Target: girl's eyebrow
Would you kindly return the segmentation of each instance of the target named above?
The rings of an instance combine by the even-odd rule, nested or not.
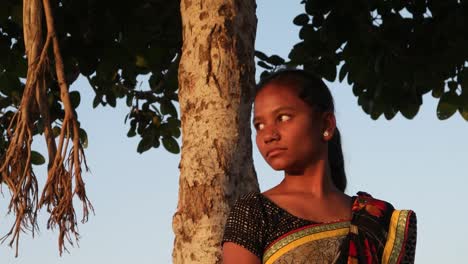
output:
[[[277,108],[272,111],[273,114],[275,114],[282,111],[286,110],[293,111],[295,110],[295,108],[290,106],[281,106]],[[254,123],[264,118],[261,116],[255,116],[253,119],[253,123]]]

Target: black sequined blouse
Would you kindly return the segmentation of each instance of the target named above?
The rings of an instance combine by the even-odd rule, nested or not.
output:
[[[257,256],[261,259],[266,247],[284,234],[302,227],[317,223],[312,221],[300,218],[291,214],[282,208],[278,206],[262,194],[258,192],[250,192],[239,199],[232,207],[226,223],[222,243],[227,242],[233,242],[245,248]],[[416,239],[416,215],[412,214],[409,222],[407,242],[405,245],[404,255],[400,263],[414,263]]]
[[[225,230],[222,242],[232,242],[244,247],[256,255],[261,259],[265,248],[268,245],[284,234],[290,231],[315,223],[309,220],[298,218],[275,204],[262,194],[257,192],[251,192],[240,198],[233,206],[226,223]]]

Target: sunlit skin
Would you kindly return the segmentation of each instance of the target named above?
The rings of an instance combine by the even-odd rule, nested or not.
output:
[[[256,96],[254,104],[254,125],[256,132],[256,144],[262,156],[274,170],[284,170],[285,176],[281,183],[263,194],[279,206],[297,217],[318,222],[327,222],[350,219],[351,215],[351,198],[336,188],[332,182],[328,160],[328,141],[332,138],[336,123],[334,113],[321,113],[314,110],[298,96],[298,90],[295,86],[270,83],[263,87]],[[249,251],[234,243],[228,242],[223,245],[223,253],[224,263],[260,263],[259,259]],[[328,131],[329,136],[324,136],[324,131]]]

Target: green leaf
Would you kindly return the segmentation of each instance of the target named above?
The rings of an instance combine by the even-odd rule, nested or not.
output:
[[[394,119],[392,118],[395,117],[398,112],[398,111],[392,108],[391,109],[387,109],[384,113],[385,118],[388,120]]]
[[[147,59],[142,55],[140,54],[141,55],[136,55],[135,60],[135,64],[137,67],[146,68],[149,66]]]
[[[384,55],[384,53],[379,53],[377,56],[376,60],[375,61],[374,68],[374,72],[377,74],[381,73],[382,66],[382,62]]]
[[[109,80],[113,80],[115,76],[117,73],[118,68],[116,66],[115,62],[109,59],[105,59],[100,61],[96,68],[96,75],[101,79]]]
[[[26,78],[27,72],[27,63],[26,59],[20,58],[22,59],[17,60],[16,65],[16,72],[17,76],[22,78]]]
[[[459,108],[460,115],[467,121],[468,121],[468,107],[462,107],[464,108]]]
[[[263,61],[258,61],[257,64],[261,67],[265,69],[271,70],[275,68],[267,64]]]
[[[52,130],[54,137],[55,137],[59,136],[61,132],[61,128],[57,126],[54,126]]]
[[[272,73],[266,70],[264,71],[260,74],[260,80],[263,80],[272,74]]]
[[[269,57],[266,61],[271,64],[277,66],[281,65],[285,63],[285,60],[279,56],[277,55],[273,55]]]
[[[299,64],[303,64],[306,58],[305,58],[304,54],[306,50],[306,47],[305,42],[301,42],[297,44],[293,46],[293,47],[288,55],[288,57],[290,60],[291,61],[299,65]]]
[[[361,96],[363,94],[364,90],[364,88],[358,84],[354,84],[352,88],[352,91],[355,96]]]
[[[95,71],[97,67],[98,62],[96,58],[90,57],[80,57],[78,66],[80,71],[83,75],[88,76],[92,75]]]
[[[19,91],[21,90],[22,84],[18,76],[13,75],[14,74],[4,73],[0,73],[0,91],[6,95],[9,96],[13,97],[15,93],[19,98]],[[1,67],[0,70],[1,72]]]
[[[116,99],[115,95],[111,92],[110,92],[106,94],[106,100],[108,104],[112,107],[115,107],[116,105]]]
[[[80,97],[80,93],[77,91],[73,91],[68,95],[70,95],[70,99],[72,106],[72,107],[76,109],[79,106],[81,98]]]
[[[163,115],[167,115],[168,114],[174,117],[176,117],[178,116],[177,111],[175,107],[171,101],[169,101],[163,100],[165,101],[161,102],[160,110]]]
[[[148,81],[150,87],[153,92],[158,94],[163,92],[163,85],[161,85],[161,79],[162,77],[158,74],[153,73],[149,79]]]
[[[450,91],[455,91],[457,89],[458,85],[458,83],[454,81],[449,81],[448,83],[448,87]]]
[[[179,128],[172,128],[172,133],[173,131],[172,135],[173,137],[178,138],[181,136],[181,129]]]
[[[3,98],[0,97],[0,109],[6,108],[7,107],[11,105],[12,104],[12,100],[11,99],[7,97]]]
[[[311,25],[305,25],[300,29],[299,34],[299,38],[304,40],[307,44],[306,50],[305,48],[302,52],[303,53],[308,53],[312,52],[311,48],[318,49],[319,46],[316,45],[320,42],[319,37],[319,32],[315,30],[313,26]]]
[[[84,149],[85,147],[85,150],[88,146],[88,137],[86,131],[84,129],[80,128],[79,131],[79,138],[81,143]]]
[[[167,122],[171,124],[171,126],[173,125],[179,127],[180,129],[181,125],[181,121],[178,119],[173,117],[169,117],[167,120]]]
[[[321,13],[327,13],[327,11],[329,11],[334,1],[313,0],[308,0],[310,1],[305,2],[305,9],[308,14],[313,15]]]
[[[394,10],[398,12],[405,7],[405,5],[406,1],[404,0],[392,0],[392,5]]]
[[[295,17],[293,21],[294,24],[300,26],[306,25],[309,21],[310,20],[308,15],[304,13],[305,14],[301,14]]]
[[[9,79],[7,78],[6,74],[2,73],[0,75],[0,90],[3,94],[8,95],[9,95],[12,89],[12,87],[10,87]]]
[[[442,83],[438,85],[433,88],[432,92],[432,96],[435,98],[440,98],[444,92],[445,84],[446,83]]]
[[[171,118],[167,120],[167,124],[171,133],[172,136],[178,138],[179,138],[181,134],[180,127],[180,121],[174,118]]]
[[[155,138],[151,136],[153,135],[150,135],[143,137],[139,143],[137,147],[137,152],[141,154],[142,153],[148,150],[152,147],[154,143],[154,140]]]
[[[317,14],[313,16],[312,21],[312,25],[316,27],[321,27],[323,24],[324,20],[325,20],[323,15],[319,14]]]
[[[369,103],[369,109],[370,115],[373,120],[377,120],[383,113],[384,109],[383,104],[375,100],[374,100]]]
[[[355,82],[353,74],[351,71],[348,71],[347,80],[348,85],[352,85],[354,83],[355,86]]]
[[[337,72],[336,66],[334,62],[330,59],[326,58],[322,58],[320,61],[320,62],[317,69],[318,73],[322,76],[327,80],[331,82],[335,81]]]
[[[454,92],[445,92],[441,97],[438,104],[437,109],[437,115],[440,120],[444,120],[449,118],[450,117],[457,111],[458,107],[458,103],[459,99],[458,95]]]
[[[130,128],[127,134],[127,137],[134,137],[136,134],[136,129],[137,123],[135,119],[132,119],[130,122]]]
[[[152,145],[153,148],[158,148],[160,146],[160,142],[159,138],[156,138],[153,143],[153,147]]]
[[[405,104],[400,106],[400,111],[404,117],[405,117],[408,119],[413,119],[419,111],[420,105],[417,104],[413,102],[408,102]]]
[[[136,136],[136,126],[132,127],[131,126],[127,134],[127,137],[132,137]]]
[[[161,117],[157,115],[154,115],[151,120],[152,124],[156,126],[157,127],[159,127],[161,124]]]
[[[96,95],[93,100],[93,108],[95,108],[99,105],[101,101],[101,97],[97,95]]]
[[[22,20],[23,22],[22,16],[23,18],[22,13],[23,15],[22,9],[20,5],[14,5],[11,12],[11,20],[17,24],[18,25],[22,25]],[[3,3],[2,4],[3,6]]]
[[[369,97],[369,94],[363,93],[362,95],[358,97],[358,105],[360,105],[365,113],[369,114],[370,116],[370,111],[371,101]]]
[[[45,159],[40,153],[35,151],[31,151],[31,163],[34,165],[41,165],[45,163]]]
[[[154,73],[162,70],[164,58],[168,54],[168,50],[167,49],[160,46],[152,46],[147,52],[148,56],[147,57],[150,65]]]
[[[126,101],[126,105],[129,107],[131,107],[133,102],[134,95],[132,94],[127,94]]]
[[[163,145],[166,150],[172,153],[177,154],[180,152],[180,149],[178,144],[176,140],[172,137],[163,137],[162,140]]]
[[[267,60],[268,58],[268,56],[262,52],[256,50],[254,54],[255,54],[255,56],[261,60]]]
[[[468,67],[465,67],[458,75],[458,81],[459,81],[461,86],[463,90],[468,92]]]
[[[347,69],[347,65],[345,64],[343,64],[340,69],[339,74],[339,81],[342,82],[343,82],[344,78],[345,78],[348,71]]]
[[[11,4],[3,4],[2,8],[0,10],[0,21],[4,21],[7,20],[10,15],[11,11]]]
[[[139,135],[142,135],[144,132],[147,126],[147,124],[141,121],[140,120],[137,124],[137,128],[136,130]]]

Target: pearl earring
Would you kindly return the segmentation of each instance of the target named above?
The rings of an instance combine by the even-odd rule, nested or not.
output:
[[[329,135],[328,131],[326,131],[322,134],[326,137],[330,136]]]

